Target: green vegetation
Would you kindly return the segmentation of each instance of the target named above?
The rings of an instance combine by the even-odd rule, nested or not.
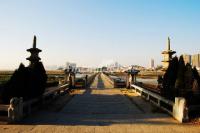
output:
[[[193,69],[192,66],[189,64],[185,64],[182,56],[180,56],[179,61],[177,57],[174,57],[171,61],[167,70],[164,76],[162,85],[161,90],[161,95],[169,99],[174,100],[175,97],[183,97],[187,99],[188,104],[199,104],[200,102],[200,77],[195,67]]]
[[[11,75],[0,75],[0,84],[4,84],[5,83],[10,79]]]
[[[57,84],[58,86],[59,79],[63,79],[64,77],[64,71],[60,71],[57,70],[53,71],[46,71],[48,77],[47,81],[47,85],[48,87],[55,86]],[[0,71],[0,85],[3,84],[4,84],[9,81],[11,77],[14,72],[15,71]],[[60,78],[57,78],[58,77]]]
[[[59,82],[60,81],[47,81],[46,85],[47,89],[49,87],[53,87],[58,86]]]
[[[178,70],[176,78],[177,76],[176,80],[175,85],[176,90],[178,90],[178,94],[175,94],[179,96],[183,96],[186,94],[182,94],[186,91],[184,91],[185,87],[185,77],[184,79],[185,75],[186,67],[184,61],[183,56],[180,56],[180,58],[178,64]]]
[[[3,84],[7,82],[11,77],[13,73],[13,71],[0,71],[0,84]]]
[[[26,67],[22,64],[20,64],[19,68],[15,71],[10,79],[6,84],[1,87],[0,100],[1,103],[9,103],[10,99],[14,97],[23,97],[23,100],[28,100],[34,98],[39,97],[44,93],[46,86],[47,77],[46,72],[41,62],[38,62],[33,65],[35,66],[30,67]]]
[[[174,57],[171,61],[167,70],[165,74],[164,73],[163,81],[163,85],[162,85],[163,87],[161,89],[161,95],[162,95],[167,98],[170,99],[172,99],[176,93],[177,92],[175,88],[175,84],[177,76],[178,66],[178,58],[176,57]]]

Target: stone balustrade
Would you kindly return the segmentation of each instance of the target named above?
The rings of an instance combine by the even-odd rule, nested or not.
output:
[[[8,122],[11,123],[17,122],[21,120],[26,114],[31,114],[32,110],[31,109],[33,104],[37,103],[38,102],[44,103],[48,100],[50,99],[53,100],[55,96],[57,96],[61,95],[69,90],[69,86],[70,85],[66,84],[59,87],[48,91],[44,93],[42,97],[40,98],[30,99],[32,100],[26,101],[24,102],[22,97],[19,98],[15,97],[10,100],[10,104],[8,105],[0,105],[0,111],[6,111],[8,114]]]
[[[135,91],[137,93],[141,96],[155,105],[165,111],[171,115],[180,122],[184,122],[188,121],[188,107],[186,106],[186,102],[185,98],[181,97],[177,97],[175,98],[175,102],[169,100],[157,94],[143,88],[133,84],[131,86]]]

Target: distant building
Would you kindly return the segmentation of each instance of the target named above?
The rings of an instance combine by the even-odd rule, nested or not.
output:
[[[183,54],[183,58],[186,65],[188,63],[191,64],[191,55]]]
[[[77,67],[78,71],[79,72],[83,73],[86,72],[90,72],[90,69],[85,67]]]
[[[200,68],[200,54],[194,54],[196,55],[192,55],[192,66],[197,66],[195,67]]]
[[[172,59],[172,55],[176,53],[176,52],[170,49],[170,39],[168,36],[167,49],[166,50],[162,52],[162,54],[164,58],[162,62],[163,66],[163,69],[166,70],[168,68],[169,64],[169,63]]]
[[[107,67],[107,71],[114,72],[119,72],[123,70],[120,68],[124,67],[117,62],[114,62],[106,65],[105,66]]]
[[[151,59],[150,64],[150,68],[153,69],[155,68],[154,63],[154,59]]]
[[[58,66],[56,65],[49,65],[44,67],[46,68],[44,69],[49,70],[57,70],[58,68]]]
[[[67,62],[66,65],[66,69],[72,68],[71,69],[75,70],[77,66],[76,67],[76,63]]]

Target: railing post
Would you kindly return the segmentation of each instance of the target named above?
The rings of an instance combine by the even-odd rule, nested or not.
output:
[[[65,79],[64,84],[65,84],[69,82],[70,80],[70,74],[68,73],[65,74],[65,78],[64,81]]]
[[[129,89],[131,88],[132,79],[132,75],[128,73],[127,77],[126,88]]]
[[[23,98],[19,98],[15,97],[10,100],[10,105],[8,109],[8,118],[10,122],[16,122],[20,120],[21,120],[21,119],[23,116]]]
[[[134,74],[132,74],[132,83],[135,84],[136,84],[136,75]]]
[[[85,89],[88,85],[88,75],[86,75],[85,78]]]
[[[185,122],[188,121],[189,117],[188,116],[188,109],[186,105],[186,99],[182,97],[176,97],[175,99],[175,103],[173,107],[173,114],[174,118],[176,118],[179,122],[183,123],[181,122]]]
[[[70,74],[69,81],[69,88],[71,89],[75,88],[75,74]]]
[[[148,100],[149,102],[150,97],[148,93],[147,94],[146,100]]]

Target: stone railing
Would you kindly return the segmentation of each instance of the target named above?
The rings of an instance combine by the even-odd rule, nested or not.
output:
[[[110,81],[110,85],[111,83],[114,87],[114,80],[108,75],[104,73],[102,75],[109,83]]]
[[[180,97],[176,97],[175,100],[175,102],[173,102],[157,94],[145,89],[133,84],[132,83],[131,88],[135,90],[135,92],[139,94],[141,96],[155,105],[165,111],[171,115],[180,122],[184,122],[188,121],[188,108],[186,106],[186,102],[185,98]]]
[[[33,105],[37,103],[41,104],[41,103],[43,104],[49,101],[51,101],[56,97],[63,94],[68,92],[69,88],[69,86],[70,85],[67,84],[63,85],[54,89],[50,90],[46,92],[39,98],[32,99],[28,101],[23,102],[23,98],[19,98],[15,97],[10,100],[10,104],[8,105],[0,105],[0,111],[4,111],[8,113],[7,121],[13,123],[11,122],[16,122],[20,120],[26,115],[27,115],[31,114]]]
[[[126,86],[126,81],[124,80],[123,82],[123,79],[117,76],[113,76],[108,74],[103,74],[103,75],[107,81],[111,83],[112,84],[114,88],[125,88]]]
[[[80,77],[77,79],[75,79],[75,87],[76,89],[80,88],[84,89],[82,88],[86,88],[90,86],[90,85],[93,81],[97,74],[98,73],[93,73],[95,74],[91,74]]]
[[[89,75],[86,83],[86,87],[90,86],[94,80],[97,74],[96,72],[94,75],[93,73],[90,77]]]

